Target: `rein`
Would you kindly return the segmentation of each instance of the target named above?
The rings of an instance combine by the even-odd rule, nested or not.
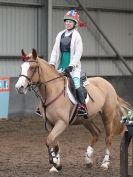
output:
[[[60,78],[64,76],[65,75],[61,75],[57,77],[47,81],[40,84],[45,84],[49,82],[53,81]]]
[[[31,90],[33,90],[36,96],[39,97],[42,103],[43,107],[45,107],[46,110],[46,106],[47,107],[57,100],[64,92],[64,96],[65,94],[66,87],[65,82],[65,78],[64,80],[64,89],[52,100],[46,104],[47,97],[46,99],[45,97],[45,102],[42,98],[38,93],[39,92],[35,90],[35,87],[34,89],[32,84],[31,86]],[[46,84],[60,78],[64,76],[62,75],[60,76],[59,76],[53,79],[49,80],[45,82],[37,83],[36,85],[34,84],[37,88],[38,87],[44,84],[45,86],[45,93],[46,91]]]
[[[47,99],[45,96],[44,100],[40,95],[40,94],[37,93],[39,92],[34,89],[36,88],[33,88],[33,85],[31,85],[32,87],[31,88],[34,92],[37,97],[39,97],[39,98],[41,101],[44,111],[46,121],[45,122],[45,129],[48,130],[46,124],[47,124],[47,120],[48,120],[46,116],[46,108],[56,101],[64,92],[64,96],[65,96],[65,92],[66,88],[65,79],[64,80],[64,89],[52,100],[46,104]],[[58,77],[57,77],[53,79],[47,81],[43,83],[40,83],[38,86],[37,84],[34,86],[38,87],[43,84],[45,85],[45,94],[46,92],[46,84],[60,78],[64,76],[63,75]]]

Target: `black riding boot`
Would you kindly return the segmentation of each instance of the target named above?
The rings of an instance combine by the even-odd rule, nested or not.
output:
[[[82,87],[81,87],[77,89],[76,90],[76,94],[79,102],[78,105],[79,103],[78,108],[78,115],[81,116],[88,116],[86,105],[85,100],[84,93]]]

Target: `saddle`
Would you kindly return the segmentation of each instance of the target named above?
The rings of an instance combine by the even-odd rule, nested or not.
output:
[[[73,79],[72,78],[70,74],[68,77],[67,75],[68,81],[68,86],[70,91],[77,103],[78,103],[78,97],[77,92],[75,88]],[[77,117],[82,116],[77,113],[79,113],[79,104],[76,104],[75,107],[72,112],[70,116],[69,124],[73,124],[77,118]],[[85,81],[87,81],[87,79],[86,74],[84,77],[83,75],[80,79],[80,87],[82,87],[82,90],[86,101],[90,100],[89,99],[87,91],[84,85]],[[83,116],[85,119],[88,119],[88,116]]]
[[[76,93],[76,89],[75,88],[73,79],[72,79],[71,75],[68,76],[69,82],[69,88],[74,97],[77,102],[78,99]],[[82,87],[84,94],[86,100],[87,97],[87,90],[86,89],[83,85],[83,84],[87,79],[87,78],[86,74],[80,78],[81,87]]]

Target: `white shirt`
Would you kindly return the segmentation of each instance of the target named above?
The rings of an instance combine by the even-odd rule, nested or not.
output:
[[[83,49],[83,45],[81,37],[79,33],[76,29],[75,29],[71,31],[65,30],[62,31],[57,34],[55,42],[51,55],[49,62],[49,64],[52,64],[56,66],[57,68],[60,62],[60,42],[61,36],[65,31],[65,36],[69,36],[72,32],[73,33],[72,36],[70,48],[70,62],[69,66],[73,66],[74,67],[73,72],[73,73],[75,76],[77,72],[80,73],[81,71],[81,64],[80,60],[82,55]]]

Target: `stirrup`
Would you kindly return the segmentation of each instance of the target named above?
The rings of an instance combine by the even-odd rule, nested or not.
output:
[[[78,116],[84,116],[88,117],[88,113],[87,112],[82,110],[78,110]]]
[[[86,108],[84,106],[80,106],[79,104],[78,111],[78,116],[83,116],[88,117],[88,114]]]

